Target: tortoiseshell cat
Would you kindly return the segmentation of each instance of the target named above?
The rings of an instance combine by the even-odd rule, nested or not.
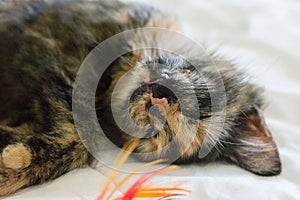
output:
[[[24,187],[45,182],[88,163],[89,154],[80,140],[74,124],[72,112],[72,86],[81,63],[91,50],[107,38],[125,30],[142,27],[159,27],[176,30],[179,26],[174,18],[148,6],[136,4],[128,4],[112,1],[37,1],[18,1],[4,1],[0,2],[0,128],[0,196],[8,195]],[[97,100],[96,105],[99,121],[106,133],[118,146],[135,138],[122,133],[113,120],[110,107],[112,91],[120,77],[131,69],[127,84],[120,89],[122,96],[117,103],[118,109],[122,110],[125,105],[122,98],[130,99],[129,110],[133,120],[143,125],[149,137],[141,140],[135,151],[141,153],[141,158],[148,160],[168,157],[171,151],[161,150],[177,134],[176,144],[181,155],[176,162],[181,163],[202,161],[197,157],[201,146],[206,145],[205,136],[209,136],[218,145],[202,160],[227,159],[250,171],[260,175],[278,175],[282,169],[276,146],[261,114],[262,100],[260,95],[261,89],[254,85],[244,81],[245,76],[228,62],[213,56],[206,58],[202,56],[193,58],[201,71],[197,71],[191,64],[179,56],[166,53],[146,57],[141,50],[139,54],[129,53],[116,60],[103,76],[96,94]],[[224,108],[226,116],[223,128],[215,127],[214,132],[208,132],[207,127],[213,114],[208,87],[217,92],[219,91],[218,84],[214,82],[215,73],[209,63],[212,58],[219,68],[226,94],[227,104]],[[196,93],[201,116],[197,119],[183,113],[178,102],[183,97],[188,103],[190,91]],[[150,119],[151,114],[149,110],[153,105],[165,109],[165,124],[158,119],[154,124]],[[169,80],[182,97],[175,96],[173,92],[159,84]],[[200,77],[204,74],[212,78],[207,86]],[[196,137],[192,140],[187,136],[194,127],[197,131]],[[143,153],[156,151],[153,157],[143,157]],[[190,145],[186,151],[180,152],[185,143]],[[159,126],[163,127],[157,134],[151,135]],[[178,124],[180,120],[186,122],[180,128]],[[191,102],[190,109],[195,105]],[[133,91],[134,86],[139,89]],[[163,67],[155,67],[159,64]]]

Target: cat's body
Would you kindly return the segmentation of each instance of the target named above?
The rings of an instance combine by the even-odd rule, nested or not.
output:
[[[72,108],[72,87],[78,70],[82,62],[91,50],[104,40],[123,31],[143,27],[157,27],[174,29],[178,27],[174,18],[170,17],[151,7],[140,5],[98,1],[94,2],[68,2],[52,3],[41,1],[16,1],[16,3],[7,1],[1,4],[0,27],[0,159],[0,196],[6,195],[26,186],[41,183],[59,176],[66,172],[84,165],[88,162],[89,155],[79,137],[73,121]],[[118,60],[113,65],[113,69],[106,72],[97,92],[97,113],[107,135],[117,134],[110,138],[120,146],[134,138],[123,135],[111,118],[110,101],[110,96],[117,80],[126,72],[136,65],[136,72],[130,79],[137,81],[140,75],[147,71],[148,77],[143,77],[145,88],[135,94],[130,103],[132,118],[137,121],[144,120],[145,127],[154,129],[157,125],[150,124],[149,115],[149,103],[155,106],[163,106],[167,112],[166,117],[167,125],[155,136],[141,140],[136,152],[143,153],[150,151],[158,151],[153,157],[141,157],[147,160],[167,157],[169,153],[159,150],[174,136],[181,131],[187,134],[190,127],[180,129],[177,122],[182,116],[176,97],[172,103],[168,96],[173,94],[154,94],[153,84],[149,83],[151,71],[156,71],[173,80],[177,81],[180,90],[180,81],[192,79],[190,75],[186,74],[186,69],[199,76],[195,69],[190,69],[190,64],[173,55],[160,55],[144,61],[144,56],[130,53]],[[272,175],[280,173],[281,167],[276,147],[259,111],[261,104],[260,89],[253,85],[241,80],[243,75],[239,74],[232,65],[225,61],[215,60],[222,69],[221,76],[224,82],[227,99],[225,129],[215,138],[217,145],[205,159],[228,158],[245,168],[256,173],[264,175]],[[182,162],[199,161],[198,152],[200,148],[204,143],[204,138],[207,134],[206,127],[212,115],[209,110],[210,104],[206,96],[203,100],[204,104],[200,109],[204,111],[193,126],[197,129],[196,139],[190,140],[185,136],[177,138],[178,147],[182,143],[191,145],[176,162]],[[146,68],[149,63],[156,63],[165,65],[168,70],[167,75],[158,69]],[[198,78],[190,82],[198,93],[208,94],[207,88],[196,88]],[[205,71],[211,68],[199,59],[199,67]],[[182,77],[173,77],[174,73],[183,73]],[[124,106],[119,101],[120,109]],[[127,65],[130,59],[131,66]]]

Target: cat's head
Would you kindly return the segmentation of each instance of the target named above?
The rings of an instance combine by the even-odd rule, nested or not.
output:
[[[138,63],[129,71],[121,77],[115,85],[111,101],[113,113],[116,123],[125,133],[127,142],[137,137],[141,138],[135,152],[139,153],[140,157],[146,160],[165,158],[178,162],[186,162],[204,159],[214,159],[218,157],[228,159],[248,170],[261,175],[275,175],[280,173],[281,167],[278,151],[261,113],[262,101],[260,93],[262,92],[260,88],[246,81],[244,74],[239,72],[228,62],[220,61],[216,59],[214,63],[202,59],[193,61],[197,67],[179,56],[167,54],[164,56],[154,57]]]

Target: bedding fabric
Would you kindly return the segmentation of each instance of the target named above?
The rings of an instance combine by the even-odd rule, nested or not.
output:
[[[238,0],[213,0],[209,1],[201,0],[166,0],[162,1],[156,0],[144,0],[143,2],[153,4],[163,10],[176,14],[183,24],[186,34],[195,40],[219,49],[220,54],[235,61],[238,65],[244,68],[255,77],[255,81],[266,89],[266,97],[268,105],[265,111],[266,120],[279,149],[283,167],[281,175],[273,177],[261,177],[250,173],[234,165],[221,162],[215,162],[207,164],[199,164],[185,165],[175,172],[158,178],[161,181],[166,180],[188,180],[188,187],[192,189],[192,194],[185,198],[198,200],[203,199],[239,199],[243,200],[250,199],[265,199],[279,200],[300,199],[300,111],[300,0],[254,0],[250,1]],[[81,195],[86,199],[94,199],[103,186],[110,171],[104,165],[98,164],[94,169],[88,167],[81,169],[75,170],[58,179],[43,185],[33,187],[23,190],[12,196],[3,199],[7,200],[32,199],[81,199]],[[135,168],[136,164],[132,161],[124,166],[130,168]],[[184,176],[176,176],[176,174],[184,174]]]

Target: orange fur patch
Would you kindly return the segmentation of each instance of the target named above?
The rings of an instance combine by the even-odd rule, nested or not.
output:
[[[2,156],[2,161],[6,168],[16,169],[20,169],[28,167],[31,163],[32,155],[28,149],[21,143],[17,143],[19,144],[8,145],[3,151]]]

